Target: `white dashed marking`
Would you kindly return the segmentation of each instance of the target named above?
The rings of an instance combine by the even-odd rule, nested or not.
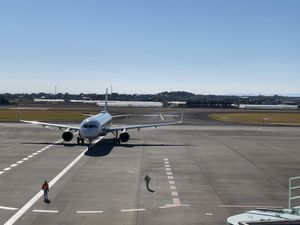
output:
[[[19,208],[8,207],[4,206],[0,206],[0,209],[8,210],[13,211],[17,210]]]
[[[104,212],[102,211],[76,211],[76,213],[81,214],[99,214]]]
[[[8,171],[12,168],[8,167],[2,170],[7,171]]]
[[[147,209],[141,208],[137,209],[124,209],[120,211],[123,212],[135,212],[140,211],[144,211]]]
[[[17,164],[20,164],[24,162],[23,160],[19,161],[18,160]]]
[[[0,171],[0,175],[4,173],[4,171]]]
[[[54,210],[42,210],[34,209],[36,210],[32,210],[32,212],[43,213],[57,213],[60,211]]]
[[[165,204],[164,206],[158,207],[162,209],[166,208],[179,207],[185,206],[189,206],[190,205],[182,204],[181,204],[177,190],[177,186],[176,188],[174,179],[173,174],[171,171],[171,167],[167,158],[164,158],[165,167],[168,180],[170,189],[171,190],[171,194],[173,198],[172,197],[173,202],[173,204]]]
[[[180,199],[178,198],[173,198],[173,204],[176,205],[182,205],[180,203]]]
[[[13,164],[11,165],[9,166],[11,167],[15,167],[19,164]]]
[[[212,213],[207,213],[204,215],[208,216],[212,216],[214,214]]]
[[[169,183],[170,185],[174,185],[175,183],[175,181],[170,180]]]
[[[178,192],[174,191],[171,192],[172,196],[178,196]]]

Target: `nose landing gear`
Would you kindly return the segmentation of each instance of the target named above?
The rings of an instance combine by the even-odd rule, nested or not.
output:
[[[77,145],[84,144],[84,139],[80,137],[77,137],[77,144],[79,144]]]

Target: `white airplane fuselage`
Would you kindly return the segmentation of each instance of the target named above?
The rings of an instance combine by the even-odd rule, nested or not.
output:
[[[104,111],[102,111],[102,112],[98,114],[83,120],[80,125],[79,134],[81,138],[88,139],[90,142],[100,136],[104,136],[107,134],[107,130],[112,124],[112,116],[108,113]]]

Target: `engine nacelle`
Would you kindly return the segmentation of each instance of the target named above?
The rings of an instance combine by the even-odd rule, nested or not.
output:
[[[120,141],[124,143],[128,141],[130,138],[130,134],[128,132],[124,131],[120,133],[119,137]]]
[[[73,138],[73,133],[69,131],[67,131],[63,133],[62,136],[63,140],[67,142],[71,141]]]

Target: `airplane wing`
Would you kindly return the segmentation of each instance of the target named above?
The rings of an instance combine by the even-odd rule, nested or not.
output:
[[[132,116],[132,114],[122,114],[120,115],[112,115],[112,118],[116,118],[127,117]]]
[[[28,123],[36,125],[41,125],[41,126],[50,128],[51,127],[60,129],[64,129],[76,131],[79,131],[79,127],[75,126],[71,126],[62,124],[57,124],[47,123],[35,121],[19,120],[21,122]]]
[[[112,127],[108,129],[107,128],[107,132],[124,131],[132,129],[138,129],[138,130],[142,128],[148,128],[152,127],[156,128],[160,126],[177,125],[182,123],[183,117],[183,113],[180,120],[181,121],[175,122],[162,123],[150,124],[133,125],[118,127]]]
[[[110,117],[115,118],[127,117],[132,116],[132,114],[123,114],[119,115],[113,115]],[[94,116],[96,114],[82,113],[82,115],[90,117]]]

